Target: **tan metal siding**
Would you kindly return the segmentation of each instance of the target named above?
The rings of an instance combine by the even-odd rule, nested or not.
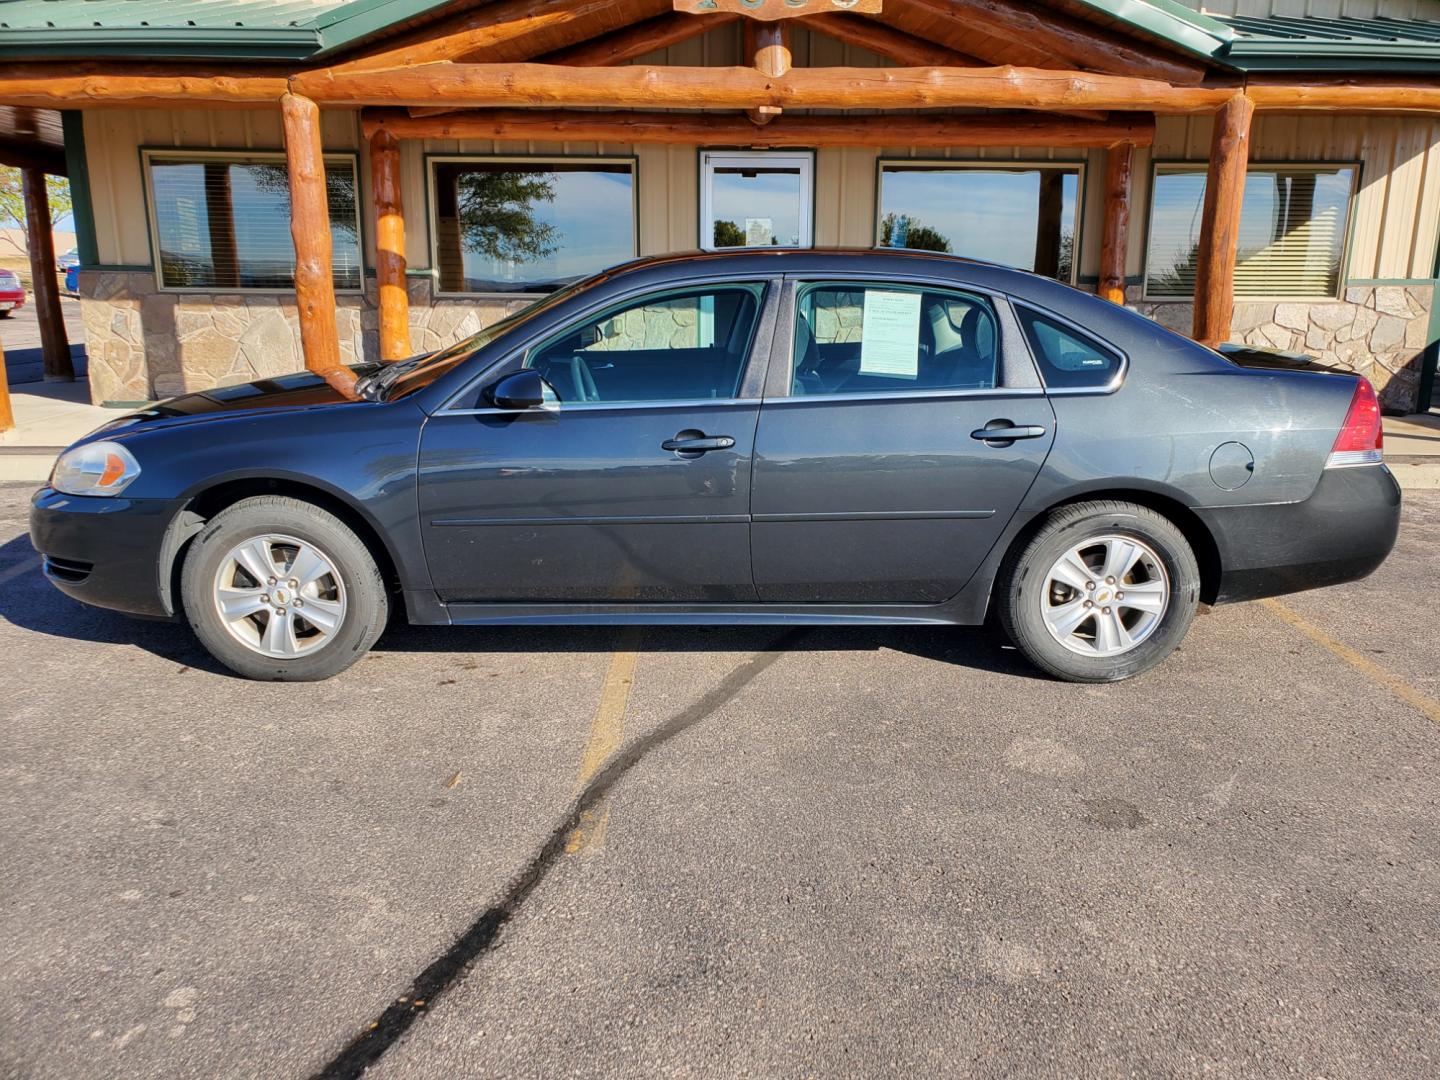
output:
[[[1187,7],[1217,15],[1274,16],[1332,18],[1336,17],[1373,18],[1379,16],[1410,19],[1440,19],[1440,5],[1433,0],[1202,0],[1178,0]]]

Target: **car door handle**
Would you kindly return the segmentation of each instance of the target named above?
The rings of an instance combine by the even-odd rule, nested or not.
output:
[[[735,445],[735,438],[728,436],[709,436],[697,431],[682,431],[673,438],[661,443],[662,449],[686,455],[698,455],[709,451],[732,449]]]
[[[1039,425],[1015,425],[1007,421],[993,421],[985,427],[971,432],[971,438],[989,443],[999,442],[1007,444],[1016,440],[1043,437],[1048,429]]]

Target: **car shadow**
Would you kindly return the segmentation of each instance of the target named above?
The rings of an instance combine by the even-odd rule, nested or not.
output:
[[[0,546],[0,620],[35,633],[82,642],[131,645],[187,668],[238,679],[210,656],[184,623],[148,620],[90,607],[61,594],[42,578],[39,558],[24,535]],[[803,627],[800,649],[870,654],[886,648],[940,663],[1034,679],[1045,679],[1022,658],[997,627],[854,627]],[[372,650],[378,656],[435,653],[610,653],[617,648],[616,626],[566,626],[418,627],[396,622],[389,627]],[[781,628],[774,626],[648,626],[630,645],[639,653],[756,652],[769,649]],[[8,580],[2,580],[15,567],[28,564],[32,569]]]

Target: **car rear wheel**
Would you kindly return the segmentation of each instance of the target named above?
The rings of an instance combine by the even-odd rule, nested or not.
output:
[[[1198,605],[1201,580],[1195,556],[1181,531],[1161,514],[1139,505],[1115,501],[1097,501],[1067,506],[1055,511],[1030,541],[1008,559],[1000,578],[997,607],[1003,626],[1015,645],[1037,666],[1061,679],[1083,682],[1103,682],[1124,679],[1150,669],[1166,658],[1185,637]]]
[[[260,680],[311,681],[328,678],[347,668],[367,652],[385,626],[389,606],[383,579],[363,542],[339,518],[312,504],[286,497],[265,496],[244,500],[215,515],[188,549],[182,573],[182,595],[186,615],[197,636],[216,659],[240,675]]]

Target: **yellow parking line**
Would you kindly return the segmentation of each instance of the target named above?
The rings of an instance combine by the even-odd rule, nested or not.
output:
[[[626,628],[622,633],[605,678],[574,788],[578,794],[603,766],[622,741],[624,729],[624,718],[634,677],[638,648],[642,633],[641,628]],[[608,804],[602,802],[584,811],[566,841],[566,854],[576,854],[602,845],[609,814]]]
[[[1420,692],[1397,676],[1383,668],[1352,648],[1335,639],[1276,599],[1266,599],[1259,602],[1271,613],[1419,711],[1435,723],[1440,724],[1440,702]]]
[[[26,559],[18,565],[12,567],[0,573],[0,584],[5,584],[17,577],[28,571],[32,571],[38,568],[37,564],[30,559]]]

